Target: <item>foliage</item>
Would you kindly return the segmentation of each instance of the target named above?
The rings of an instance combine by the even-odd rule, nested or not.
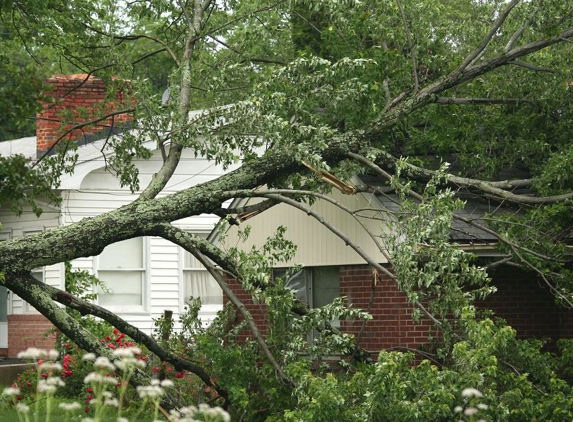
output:
[[[135,357],[142,351],[134,346],[126,346],[114,352],[115,359],[113,363],[105,357],[96,357],[92,354],[85,354],[78,359],[87,363],[91,370],[83,379],[83,383],[90,394],[86,400],[83,412],[92,415],[95,422],[111,419],[130,420],[123,417],[125,413],[126,392],[133,372],[145,367],[145,361]],[[31,371],[36,372],[36,382],[27,381],[25,385],[28,391],[24,392],[20,387],[24,381],[22,377],[10,387],[4,389],[2,396],[14,404],[20,420],[29,420],[31,412],[36,422],[40,417],[47,422],[51,420],[55,402],[59,402],[58,406],[65,415],[65,420],[82,420],[81,405],[77,402],[55,401],[54,396],[58,393],[58,388],[67,385],[60,377],[59,373],[63,368],[55,360],[59,354],[54,350],[48,352],[33,348],[20,353],[19,357],[31,359],[36,367],[27,371],[26,377],[33,378]],[[146,420],[151,411],[153,420],[158,420],[160,399],[174,384],[169,380],[154,380],[150,386],[138,386],[137,391],[139,401],[133,420]],[[227,413],[221,409],[202,405],[198,407],[186,407],[165,416],[174,421],[194,421],[225,422],[229,420]],[[30,385],[36,385],[35,389],[30,393]],[[69,378],[64,372],[61,378]],[[110,371],[121,371],[120,375]],[[43,406],[39,406],[41,402],[45,402]],[[73,396],[67,398],[78,398]]]
[[[237,420],[473,420],[570,420],[573,416],[570,385],[571,341],[561,341],[559,354],[546,352],[543,339],[520,340],[515,330],[486,312],[476,312],[476,302],[495,292],[485,266],[514,265],[533,271],[561,305],[573,307],[570,243],[573,224],[571,212],[573,181],[570,173],[573,106],[570,100],[573,7],[566,1],[383,0],[372,2],[349,0],[268,2],[260,0],[119,2],[110,0],[0,1],[0,140],[27,133],[42,90],[41,79],[55,71],[89,73],[104,80],[109,88],[108,108],[118,81],[130,80],[129,103],[135,107],[133,130],[107,139],[102,158],[123,185],[141,196],[134,203],[38,236],[0,243],[0,269],[7,287],[51,318],[68,337],[62,337],[66,394],[79,389],[89,370],[70,340],[104,356],[127,345],[119,326],[147,347],[139,357],[150,356],[150,374],[174,379],[177,401],[198,404],[212,401],[226,406]],[[412,302],[414,320],[429,319],[436,325],[429,346],[415,354],[381,351],[373,363],[352,360],[356,338],[333,327],[333,320],[369,321],[371,316],[342,297],[321,308],[309,309],[286,284],[303,263],[294,263],[285,277],[273,277],[272,268],[295,257],[296,248],[282,227],[260,246],[225,248],[195,238],[171,222],[212,212],[227,216],[223,224],[237,224],[266,205],[293,202],[360,254],[367,264],[387,274]],[[94,303],[93,289],[104,287],[87,272],[75,272],[66,264],[66,295],[49,286],[38,286],[28,277],[31,269],[99,254],[107,245],[138,236],[160,236],[190,251],[216,275],[218,270],[239,281],[266,319],[257,322],[238,298],[227,292],[230,303],[207,328],[199,319],[200,301],[191,301],[180,322],[160,320],[155,341]],[[381,266],[325,216],[315,216],[309,204],[355,174],[373,182],[356,187],[357,191],[400,203],[385,210],[388,231],[366,234],[377,240],[394,271]],[[38,198],[56,202],[58,182],[79,164],[79,146],[61,140],[57,152],[34,167],[21,155],[0,158],[0,204],[16,213],[41,211]],[[233,172],[174,194],[164,190],[180,184],[171,180],[185,148],[224,167],[238,166]],[[491,204],[492,213],[467,220],[470,242],[486,247],[471,231],[480,229],[497,248],[487,263],[452,242],[452,227],[469,199]],[[140,184],[138,164],[152,156],[149,141],[161,152],[162,166],[146,187]],[[228,199],[254,197],[269,201],[228,210]],[[116,387],[90,386],[99,404]],[[116,381],[120,407],[126,394],[123,379]],[[35,386],[28,373],[19,381],[21,389]],[[116,329],[81,313],[113,321]],[[144,396],[157,411],[159,397]],[[170,89],[169,102],[159,100],[165,87]],[[56,302],[76,308],[66,313]],[[153,348],[164,361],[147,354]],[[246,227],[238,237],[249,237]]]

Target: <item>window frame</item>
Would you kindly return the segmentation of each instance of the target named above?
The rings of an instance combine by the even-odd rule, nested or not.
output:
[[[299,272],[293,274],[290,278],[285,281],[285,287],[289,288],[288,283],[293,277],[303,271],[305,286],[305,296],[307,299],[307,304],[310,309],[316,308],[314,300],[316,290],[315,285],[315,269],[328,269],[332,268],[336,270],[338,277],[338,297],[340,297],[340,289],[341,285],[340,274],[340,266],[332,265],[328,265],[324,266],[310,266],[301,268]],[[281,267],[279,268],[273,268],[272,273],[273,280],[277,276],[276,271],[286,272],[283,274],[279,275],[279,277],[284,275],[289,269],[289,267]],[[333,327],[339,330],[341,329],[341,324],[340,320],[332,320],[330,322]],[[317,334],[315,330],[308,333],[308,341],[313,342]],[[296,293],[295,289],[295,294],[300,300],[300,298]]]
[[[179,282],[180,312],[183,313],[187,304],[187,299],[189,296],[186,289],[185,272],[204,272],[208,273],[208,270],[204,266],[198,267],[192,267],[186,268],[185,265],[187,251],[183,247],[178,247],[178,272],[180,283]],[[221,311],[223,309],[224,295],[221,290],[221,304],[202,304],[200,311],[201,314],[207,314],[210,316],[215,317],[217,312]],[[204,235],[204,237],[207,241],[212,230],[202,229],[192,229],[186,228],[182,230],[194,235]]]
[[[100,291],[96,289],[95,293],[98,293],[97,304],[112,312],[119,314],[146,315],[150,314],[150,272],[149,263],[150,243],[147,235],[124,240],[141,239],[142,245],[142,268],[136,268],[106,269],[100,269],[100,258],[101,254],[93,257],[94,275],[104,283],[106,287],[113,291],[113,287],[107,282],[101,279],[101,273],[110,272],[133,272],[138,271],[141,275],[141,305],[105,305],[100,302]],[[113,243],[107,246],[114,245],[122,241]]]

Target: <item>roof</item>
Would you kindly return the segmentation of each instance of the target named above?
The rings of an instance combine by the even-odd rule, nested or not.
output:
[[[115,152],[109,145],[109,139],[105,138],[86,143],[79,145],[77,150],[78,158],[74,173],[70,175],[66,173],[62,174],[60,186],[57,188],[62,190],[74,189],[78,189],[85,176],[94,170],[105,166],[106,162],[103,153],[107,156],[111,155]],[[36,136],[0,142],[0,155],[7,156],[21,154],[28,158],[35,163],[38,159],[36,145]],[[153,150],[157,148],[155,142],[148,141],[143,144],[148,149]]]
[[[455,217],[452,221],[450,239],[454,242],[466,244],[487,244],[497,242],[498,237],[468,223],[472,222],[480,226],[489,227],[486,215],[502,216],[523,214],[524,210],[520,208],[510,207],[493,200],[489,200],[480,195],[462,192],[456,196],[465,202],[464,208],[453,213]],[[384,180],[377,176],[365,175],[359,177],[367,186],[374,187],[379,191],[375,195],[384,209],[395,215],[400,212],[401,198],[387,184]],[[513,171],[505,169],[498,174],[497,180],[526,178],[525,172],[518,170]]]
[[[11,140],[0,142],[0,156],[7,156],[21,154],[30,159],[35,160],[36,158],[36,136],[32,137],[28,137]]]

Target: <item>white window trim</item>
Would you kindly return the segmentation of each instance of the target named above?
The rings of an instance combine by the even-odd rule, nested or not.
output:
[[[193,268],[185,269],[185,254],[187,251],[181,247],[178,247],[178,277],[180,281],[179,284],[179,306],[181,315],[185,312],[186,302],[185,279],[184,275],[186,271],[207,271],[206,269],[200,268]],[[202,304],[199,314],[199,316],[203,316],[209,319],[215,318],[217,313],[223,309],[223,304],[216,305],[210,304]],[[202,226],[201,229],[197,229],[196,226],[189,226],[182,229],[192,234],[204,234],[208,236],[211,233],[212,229],[206,229]]]
[[[119,314],[142,315],[150,315],[150,268],[149,263],[150,243],[148,237],[142,237],[143,263],[143,269],[139,268],[134,269],[126,268],[121,271],[142,271],[142,305],[140,306],[129,305],[125,306],[105,305],[99,304],[99,297],[97,301],[97,304],[114,313]],[[93,257],[93,261],[94,275],[99,278],[99,255]],[[105,285],[113,291],[113,287]]]

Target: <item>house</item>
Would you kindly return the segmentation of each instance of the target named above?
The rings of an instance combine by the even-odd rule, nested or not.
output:
[[[161,316],[165,310],[173,311],[174,322],[184,309],[186,297],[201,296],[203,303],[200,316],[207,323],[222,307],[222,292],[203,267],[194,260],[191,255],[172,243],[156,237],[131,239],[110,245],[98,256],[78,259],[72,262],[74,268],[88,271],[104,281],[112,292],[100,292],[98,302],[148,334],[154,329],[153,320]],[[59,205],[43,203],[44,212],[37,218],[31,209],[26,209],[21,216],[16,216],[5,209],[0,209],[0,241],[18,237],[27,236],[56,227],[70,225],[84,218],[96,216],[133,201],[138,196],[122,186],[109,170],[102,155],[108,137],[130,129],[130,115],[119,115],[110,120],[70,133],[79,146],[77,151],[79,158],[73,175],[64,175],[57,193],[62,198]],[[58,136],[58,113],[61,108],[74,110],[77,105],[91,107],[104,99],[106,88],[102,80],[86,75],[56,75],[46,81],[55,87],[49,93],[59,101],[45,105],[43,110],[37,117],[37,136],[0,143],[0,155],[21,153],[34,160],[49,151]],[[53,345],[53,339],[43,337],[52,325],[30,305],[0,286],[0,356],[12,357],[29,346],[46,347]],[[166,195],[215,178],[228,171],[211,161],[195,156],[194,151],[185,150],[178,169],[161,195]],[[154,142],[150,141],[145,144],[154,153],[149,160],[137,160],[135,163],[139,171],[140,185],[145,187],[162,165],[162,157]],[[213,215],[201,215],[174,222],[178,227],[206,237],[220,218]],[[63,263],[34,270],[33,275],[46,283],[62,289],[65,285]]]
[[[434,325],[427,319],[415,324],[411,317],[412,306],[390,278],[373,271],[358,254],[325,227],[307,214],[284,205],[277,205],[247,221],[252,225],[251,235],[243,246],[261,245],[280,225],[288,228],[286,237],[298,245],[297,254],[291,262],[276,263],[276,275],[296,262],[305,266],[290,282],[300,298],[313,306],[323,305],[337,296],[345,296],[354,307],[369,311],[374,317],[364,328],[361,321],[340,321],[340,330],[360,336],[360,346],[373,353],[383,349],[414,348],[425,344]],[[115,312],[146,333],[152,333],[154,320],[166,310],[172,311],[176,322],[188,296],[200,296],[203,301],[200,317],[207,323],[223,307],[222,293],[202,266],[189,254],[177,246],[161,238],[147,237],[131,239],[108,246],[99,256],[78,259],[72,262],[73,266],[96,275],[111,289],[110,293],[100,292],[98,303]],[[43,203],[44,212],[39,218],[29,209],[18,217],[0,208],[0,241],[34,234],[52,228],[72,224],[84,218],[99,215],[133,201],[137,195],[121,187],[117,179],[108,171],[101,153],[108,138],[131,128],[129,115],[119,115],[114,122],[107,121],[81,131],[77,136],[79,160],[73,175],[65,175],[57,192],[62,199],[59,205]],[[553,295],[533,276],[517,269],[500,267],[491,274],[499,291],[482,303],[507,320],[524,337],[573,337],[572,313],[554,305]],[[355,212],[356,219],[331,203],[318,199],[312,207],[357,243],[377,262],[392,270],[385,255],[363,229],[363,224],[372,232],[381,233],[388,229],[385,211],[397,206],[380,195],[361,193],[348,196],[334,189],[329,197]],[[0,355],[11,356],[30,346],[50,347],[52,340],[42,336],[52,325],[26,303],[0,285]],[[57,137],[57,109],[51,103],[38,115],[37,136],[0,143],[0,155],[21,153],[34,160],[49,151]],[[102,81],[85,75],[56,76],[47,81],[54,85],[53,96],[60,98],[59,107],[95,104],[103,99],[105,88]],[[226,172],[223,168],[186,150],[177,171],[161,195],[168,194],[216,178]],[[492,254],[492,237],[458,224],[452,232],[452,240],[486,258]],[[177,226],[207,237],[219,221],[219,216],[202,215],[174,222]],[[161,154],[150,140],[146,145],[153,153],[151,159],[136,161],[142,187],[146,185],[162,164]],[[53,286],[64,289],[64,263],[35,270],[33,276]],[[230,280],[231,286],[263,328],[265,316],[236,281]],[[477,218],[490,208],[488,203],[476,203],[464,210],[465,214]],[[237,226],[229,226],[226,242],[236,244],[238,239]],[[375,182],[363,176],[352,181],[356,184]],[[246,205],[250,201],[236,200],[236,205]]]
[[[345,296],[352,307],[370,311],[373,318],[363,327],[362,321],[343,320],[339,322],[341,331],[354,334],[360,341],[360,346],[374,356],[381,350],[404,350],[415,349],[427,344],[429,335],[436,332],[436,327],[427,317],[416,323],[412,319],[413,306],[391,278],[374,270],[349,246],[309,214],[284,204],[279,204],[249,219],[240,225],[226,225],[224,241],[231,245],[240,245],[245,250],[261,245],[281,226],[288,228],[284,236],[298,246],[296,255],[291,262],[277,262],[274,271],[277,275],[283,274],[285,269],[299,263],[305,267],[286,284],[296,291],[298,298],[312,306],[321,306],[338,296]],[[517,332],[518,338],[549,338],[548,348],[553,349],[558,338],[573,338],[573,311],[556,305],[554,296],[544,283],[533,273],[509,266],[499,266],[488,272],[497,291],[484,300],[477,302],[477,306],[493,310],[495,316],[505,319]],[[372,232],[381,234],[388,229],[388,211],[398,211],[399,197],[390,193],[381,194],[359,193],[350,196],[333,188],[330,198],[352,211],[352,216],[330,201],[317,199],[311,208],[359,245],[368,255],[391,271],[391,266],[385,256],[368,236],[361,223]],[[497,254],[494,247],[497,240],[490,234],[458,220],[454,220],[450,237],[460,248],[473,252],[482,260],[489,260]],[[498,211],[498,204],[471,199],[459,214],[467,219],[483,220],[484,213]],[[236,280],[230,280],[233,289],[264,331],[266,316],[260,304],[255,304]],[[237,232],[247,224],[251,225],[250,236],[242,245]],[[374,177],[362,176],[351,181],[356,185],[377,183]],[[242,200],[230,206],[246,206],[254,200]],[[249,337],[251,333],[245,332],[243,337]]]

